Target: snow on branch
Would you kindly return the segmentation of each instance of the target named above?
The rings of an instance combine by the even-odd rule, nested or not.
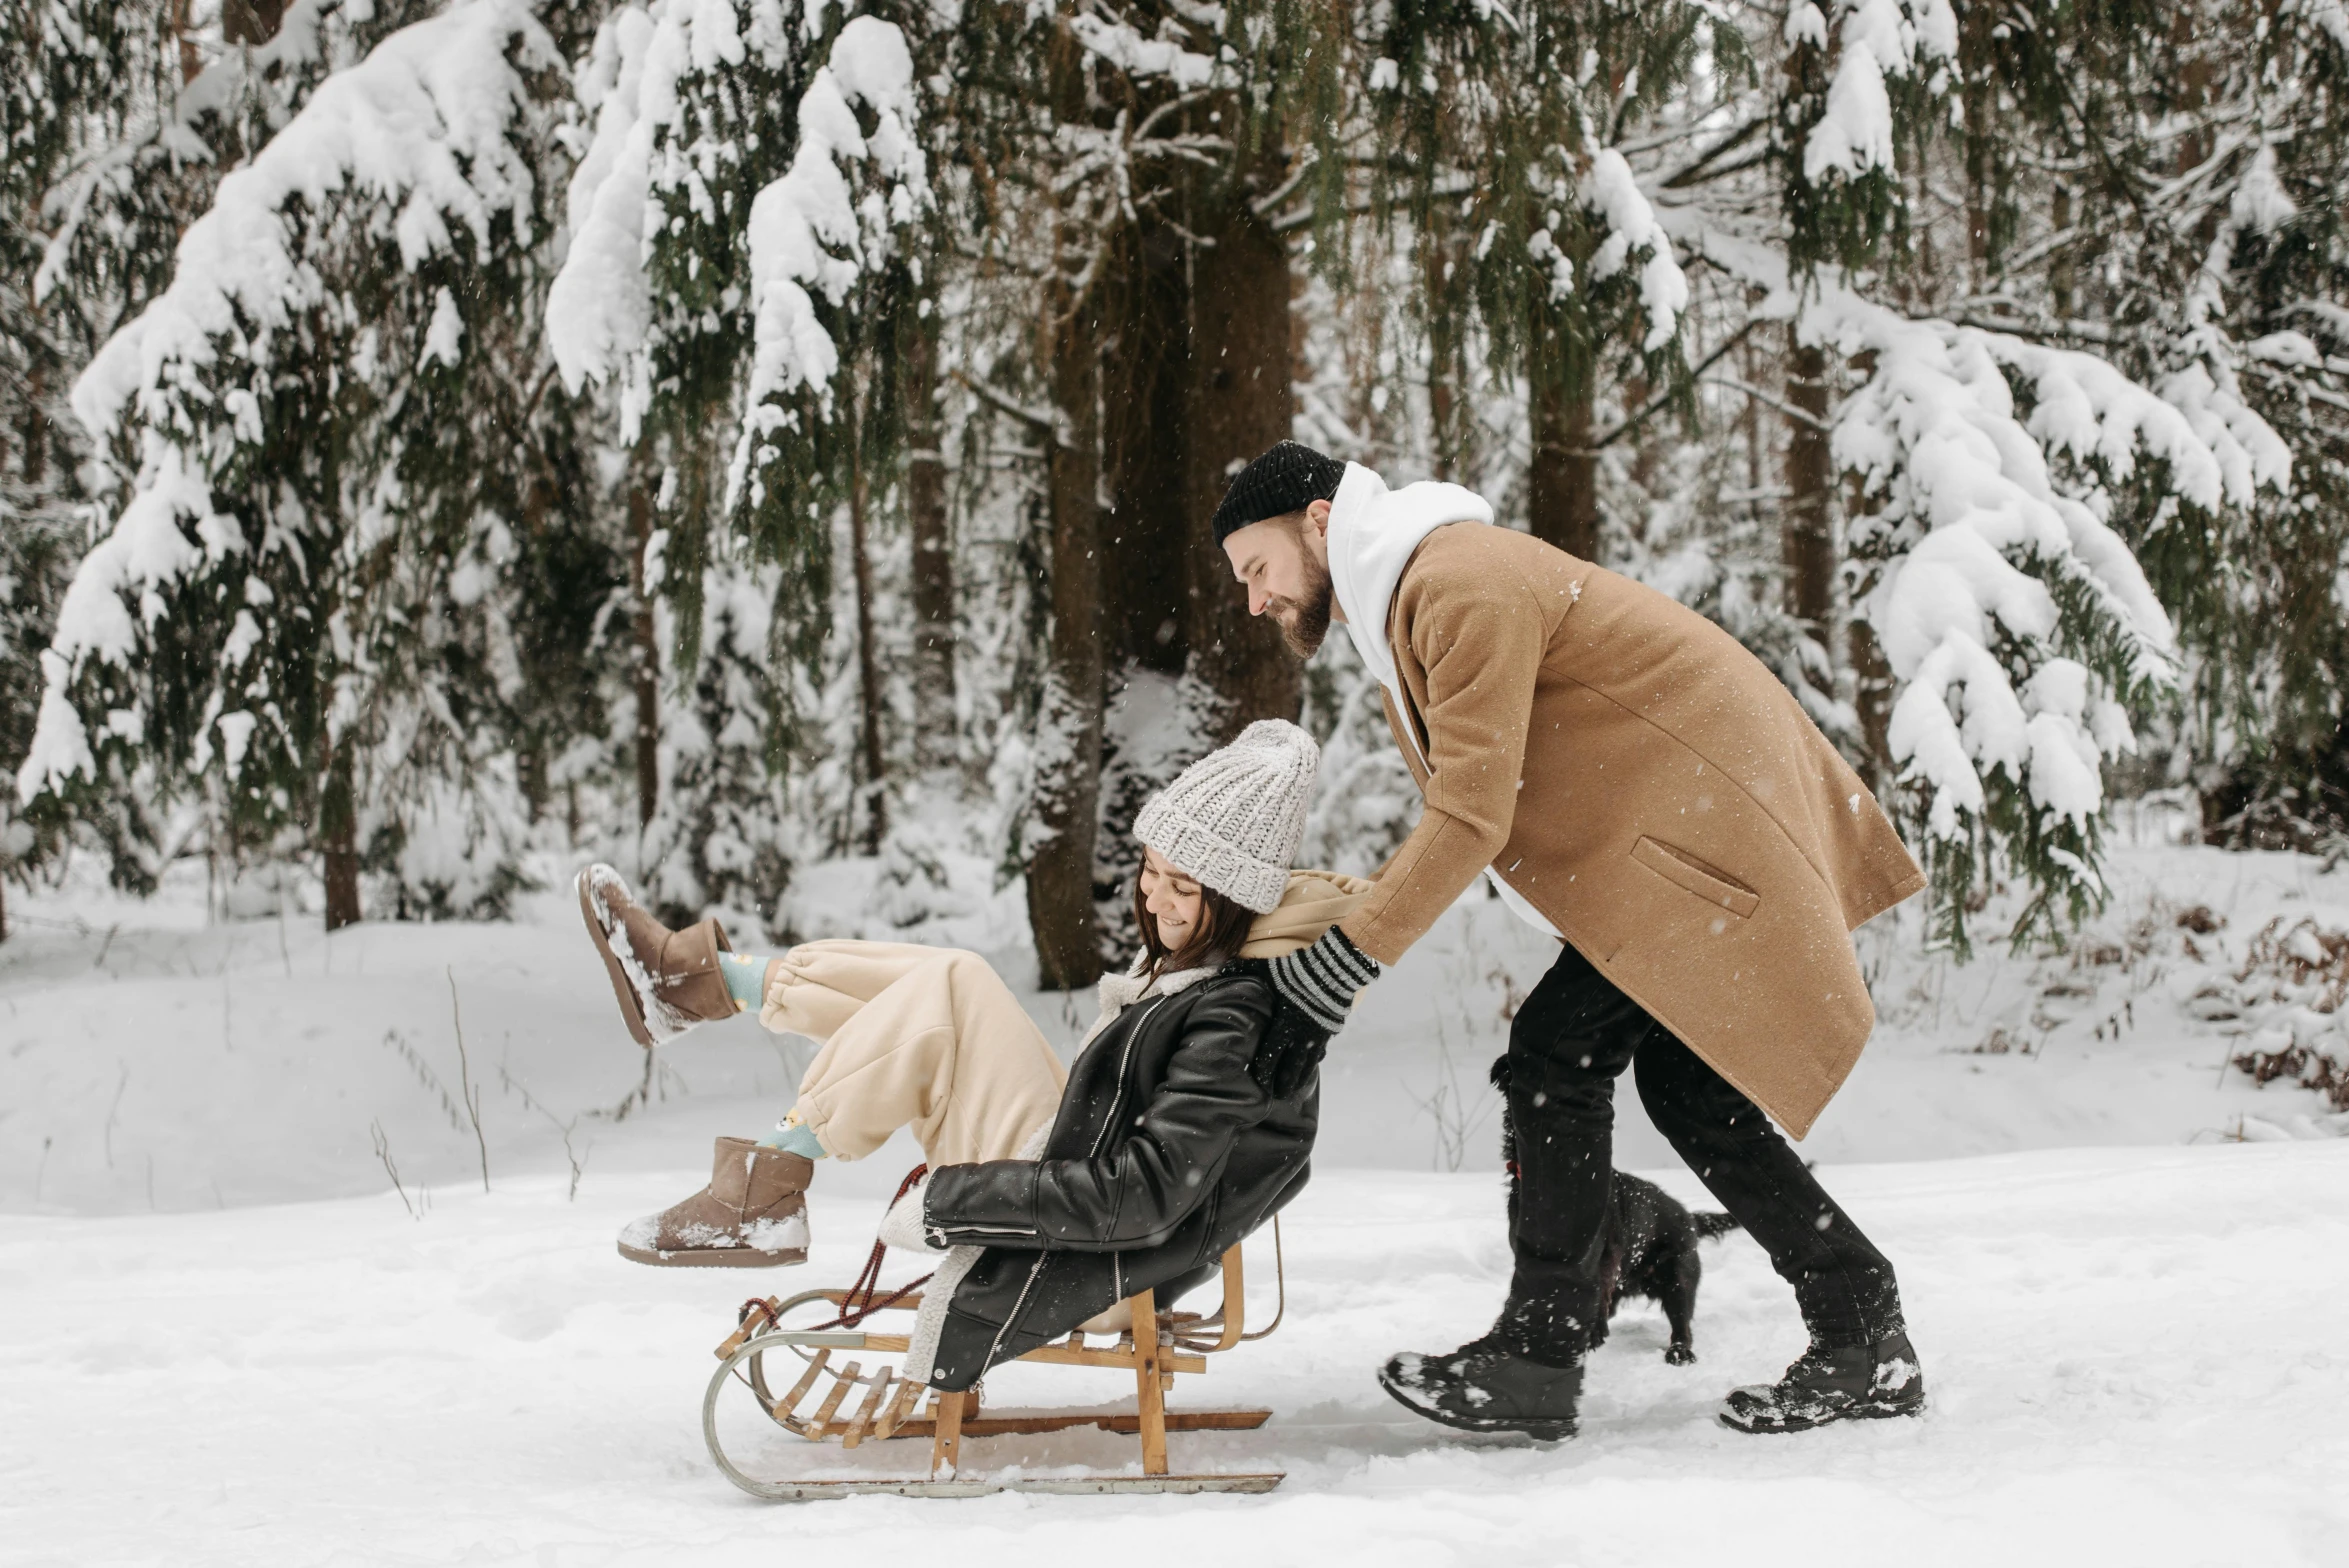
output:
[[[2139,449],[2166,462],[2178,493],[2202,506],[2222,501],[2221,465],[2181,412],[2100,360],[1935,321],[1915,321],[1830,289],[1801,318],[1802,335],[1876,360],[1867,381],[1839,410],[1831,443],[1840,467],[1859,475],[1872,512],[1856,542],[1886,564],[1864,611],[1903,687],[1893,708],[1892,757],[1930,789],[1929,831],[1938,838],[1960,837],[1983,807],[1985,774],[1995,769],[2027,788],[2035,808],[2084,832],[2102,808],[2099,758],[2135,748],[2119,696],[2174,679],[2172,627],[2129,549],[2102,519],[2102,492],[2066,493],[2051,474],[2048,453],[2069,455],[2116,483],[2132,474]],[[2030,418],[2017,419],[2010,370],[2034,393]],[[2097,670],[2070,656],[2095,646]],[[2029,670],[2016,690],[2012,665]],[[2075,602],[2067,619],[2058,594]]]
[[[1086,50],[1131,79],[1166,77],[1178,90],[1189,91],[1208,85],[1217,73],[1215,57],[1189,50],[1177,41],[1148,38],[1130,23],[1080,11],[1069,19],[1070,30]]]
[[[1610,232],[1588,264],[1591,280],[1601,283],[1623,270],[1636,250],[1647,253],[1640,272],[1640,298],[1648,329],[1641,347],[1651,354],[1673,340],[1689,298],[1688,284],[1672,252],[1670,241],[1623,155],[1610,146],[1597,152],[1580,187],[1581,202],[1606,218]]]
[[[352,24],[373,20],[372,0],[288,0],[275,32],[263,43],[232,45],[207,62],[195,77],[127,125],[121,135],[104,144],[41,201],[41,214],[50,231],[33,277],[33,299],[45,302],[71,274],[93,213],[120,199],[159,161],[209,163],[215,154],[203,127],[208,120],[232,122],[259,97],[273,113],[299,96],[311,77],[349,62]],[[87,43],[61,10],[51,14],[61,31],[53,37],[68,48]]]
[[[1911,76],[1931,66],[1935,72],[1928,90],[1938,96],[1957,47],[1957,26],[1949,0],[1842,0],[1838,64],[1827,91],[1823,117],[1810,128],[1803,147],[1803,179],[1815,185],[1838,173],[1857,180],[1875,170],[1890,172],[1895,168],[1894,113],[1885,78]],[[1783,29],[1787,42],[1825,49],[1829,35],[1826,17],[1812,0],[1795,0]]]
[[[85,556],[63,598],[45,671],[47,687],[31,748],[17,779],[21,799],[94,773],[90,744],[68,689],[87,659],[127,667],[143,633],[169,612],[167,593],[189,576],[249,547],[240,523],[213,505],[213,484],[244,448],[263,441],[263,401],[288,356],[281,343],[303,313],[336,303],[335,284],[311,253],[311,242],[337,201],[358,202],[351,222],[368,241],[393,244],[406,271],[463,243],[484,258],[501,215],[525,226],[533,197],[532,165],[511,137],[527,91],[519,69],[558,65],[555,49],[523,0],[474,0],[389,36],[362,61],[327,78],[249,164],[221,180],[213,207],[181,236],[171,285],[98,351],[70,394],[74,412],[100,443],[135,435],[138,468],[112,530]],[[444,290],[427,347],[446,358],[461,354],[462,324]]]
[[[570,248],[547,296],[547,343],[567,389],[575,394],[587,381],[621,380],[622,442],[633,443],[652,395],[644,355],[654,311],[649,266],[663,211],[653,196],[656,154],[665,136],[683,132],[686,109],[679,82],[689,73],[740,66],[754,47],[772,64],[784,59],[788,47],[779,0],[753,0],[747,39],[733,0],[654,0],[652,6],[625,5],[599,27],[592,49],[575,74],[575,96],[595,118],[595,128],[567,190]]]
[[[267,361],[271,337],[325,297],[328,284],[303,254],[292,204],[298,197],[313,213],[347,190],[373,197],[382,207],[381,225],[410,270],[466,231],[477,254],[487,251],[495,217],[527,214],[533,183],[529,162],[507,137],[526,92],[513,60],[543,68],[560,63],[550,40],[521,0],[475,0],[393,34],[358,64],[328,79],[250,164],[222,179],[212,210],[192,224],[178,244],[172,285],[100,350],[74,388],[71,404],[84,425],[101,441],[113,434],[127,404],[151,427],[193,434],[204,417],[202,384],[223,354],[257,365]]]
[[[913,131],[918,119],[910,51],[898,27],[871,17],[856,17],[844,25],[825,66],[814,72],[798,107],[799,143],[791,168],[753,198],[747,232],[754,339],[742,431],[729,471],[724,505],[730,510],[748,488],[755,505],[763,496],[753,471],[765,439],[794,416],[778,401],[805,392],[826,407],[839,350],[818,315],[811,289],[837,308],[862,272],[876,268],[890,253],[891,235],[931,203],[925,155]],[[857,196],[846,167],[868,161],[890,188]],[[876,115],[876,128],[868,138],[851,105],[861,103]]]
[[[1862,515],[1853,519],[1851,552],[1875,577],[1857,611],[1873,630],[1897,681],[1888,739],[1893,760],[1924,797],[1926,834],[1964,856],[2002,789],[2015,793],[2030,826],[2018,830],[2045,862],[2034,873],[2093,893],[2092,828],[2103,807],[2101,763],[2136,746],[2125,705],[2176,679],[2174,629],[2132,551],[2108,520],[2124,488],[2207,511],[2251,505],[2258,490],[2288,487],[2289,459],[2275,433],[2238,402],[2223,407],[2187,375],[2150,390],[2096,355],[2047,347],[1997,332],[1905,316],[1822,276],[1796,293],[1782,256],[1701,228],[1688,211],[1665,209],[1684,246],[1769,295],[1761,313],[1792,320],[1798,337],[1864,369],[1865,380],[1834,412],[1830,447],[1840,470],[1858,477]]]
[[[636,441],[653,398],[649,357],[655,308],[652,266],[665,216],[655,190],[679,185],[706,221],[716,219],[690,165],[671,144],[688,135],[685,77],[740,68],[754,51],[770,69],[782,70],[791,53],[780,0],[654,0],[650,6],[628,5],[605,22],[576,77],[576,95],[596,121],[567,195],[571,240],[564,264],[550,288],[546,317],[549,347],[567,387],[617,380],[623,443]],[[792,417],[771,401],[804,393],[825,401],[840,353],[816,306],[840,306],[857,277],[890,255],[889,234],[931,203],[925,155],[915,135],[918,118],[910,50],[899,27],[860,15],[843,23],[795,105],[797,145],[791,166],[753,196],[744,234],[753,334],[744,434],[729,473],[727,505],[743,490],[761,436]],[[890,187],[859,196],[849,171],[868,163]],[[859,106],[877,121],[869,137],[860,126]],[[811,7],[806,21],[819,23],[823,7]]]

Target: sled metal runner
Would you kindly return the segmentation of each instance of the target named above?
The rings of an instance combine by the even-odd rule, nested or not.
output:
[[[1222,1258],[1223,1304],[1212,1315],[1159,1311],[1153,1290],[1128,1298],[1133,1327],[1108,1343],[1090,1343],[1081,1329],[1016,1359],[1020,1361],[1117,1369],[1134,1377],[1135,1399],[1130,1410],[980,1411],[979,1391],[942,1392],[902,1377],[882,1357],[904,1355],[910,1335],[872,1331],[862,1325],[880,1311],[918,1311],[922,1297],[909,1291],[876,1302],[869,1280],[850,1290],[818,1290],[746,1303],[738,1329],[716,1348],[720,1364],[705,1393],[702,1428],[712,1457],[729,1480],[753,1496],[774,1500],[821,1500],[868,1494],[969,1498],[1001,1491],[1055,1494],[1269,1492],[1283,1480],[1281,1472],[1173,1474],[1168,1467],[1167,1433],[1257,1430],[1271,1415],[1264,1409],[1168,1410],[1165,1400],[1179,1374],[1204,1374],[1208,1357],[1272,1333],[1286,1312],[1277,1218],[1274,1239],[1280,1307],[1265,1329],[1247,1332],[1242,1248],[1235,1244]],[[930,1468],[925,1476],[767,1478],[752,1474],[728,1454],[719,1430],[721,1400],[749,1397],[767,1421],[806,1440],[855,1448],[869,1442],[930,1438]],[[960,1473],[961,1438],[1062,1432],[1088,1426],[1138,1437],[1139,1473],[987,1478]],[[838,1310],[824,1327],[787,1327],[788,1314],[820,1303]]]

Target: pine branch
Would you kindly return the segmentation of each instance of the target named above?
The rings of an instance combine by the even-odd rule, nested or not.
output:
[[[955,370],[952,375],[955,381],[1001,411],[1043,431],[1050,431],[1055,428],[1056,418],[1053,410],[1026,405],[982,379],[962,370]]]
[[[1719,159],[1768,128],[1768,118],[1758,117],[1746,121],[1692,161],[1657,183],[1661,189],[1681,189],[1726,176],[1766,160],[1767,153],[1740,162],[1727,169],[1708,174],[1703,173]]]
[[[1657,395],[1636,413],[1627,417],[1591,441],[1589,450],[1595,453],[1636,429],[1671,403],[1674,393],[1667,391]],[[1743,342],[1760,323],[1760,317],[1749,317],[1743,326],[1719,345],[1701,362],[1691,370],[1689,379],[1693,383],[1701,380],[1705,372]]]
[[[1797,408],[1769,392],[1732,377],[1718,377],[1704,383],[1743,393],[1747,396],[1806,426],[1823,432],[1832,431],[1832,425],[1807,411]]]

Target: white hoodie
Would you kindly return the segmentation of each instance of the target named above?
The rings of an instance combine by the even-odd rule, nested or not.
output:
[[[1420,482],[1392,491],[1377,473],[1350,461],[1332,501],[1327,533],[1328,566],[1334,590],[1351,641],[1366,666],[1394,698],[1399,711],[1407,711],[1387,633],[1390,606],[1404,570],[1420,542],[1437,527],[1456,522],[1493,523],[1492,505],[1466,488],[1443,482]]]
[[[1458,522],[1493,524],[1492,505],[1463,486],[1426,480],[1392,491],[1377,473],[1349,461],[1331,505],[1326,541],[1331,582],[1351,642],[1365,665],[1386,690],[1403,722],[1405,741],[1416,749],[1419,743],[1408,717],[1411,710],[1388,638],[1390,610],[1403,573],[1421,541],[1436,528]],[[1556,939],[1560,936],[1554,926],[1487,867],[1486,876],[1506,906],[1522,921]],[[1421,765],[1432,772],[1432,763],[1422,754]]]

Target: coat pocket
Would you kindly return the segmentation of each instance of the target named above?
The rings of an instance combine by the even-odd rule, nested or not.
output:
[[[1642,835],[1632,849],[1632,858],[1690,893],[1742,919],[1751,916],[1758,907],[1759,897],[1755,892],[1700,861],[1653,838]]]

